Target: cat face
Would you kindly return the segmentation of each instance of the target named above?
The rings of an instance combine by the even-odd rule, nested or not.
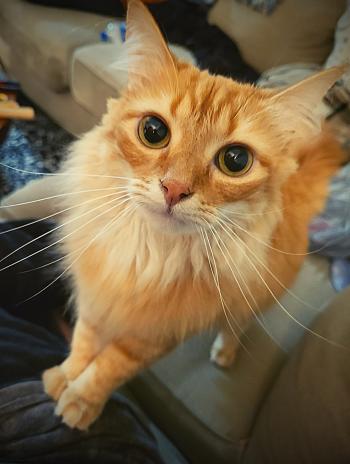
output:
[[[238,83],[220,76],[214,76],[191,65],[179,62],[171,55],[152,17],[138,0],[130,2],[128,14],[128,30],[126,44],[128,80],[126,90],[118,101],[110,104],[105,123],[109,130],[110,137],[118,148],[116,155],[125,163],[125,168],[135,180],[128,187],[140,210],[154,226],[165,231],[185,233],[195,231],[197,225],[213,224],[223,211],[227,211],[241,215],[241,221],[251,221],[255,214],[274,207],[280,189],[287,177],[297,169],[296,148],[319,131],[319,121],[312,111],[327,88],[339,73],[331,73],[312,82],[312,78],[279,94]]]
[[[255,210],[268,200],[268,184],[272,179],[273,168],[276,164],[273,149],[261,134],[257,137],[258,129],[251,120],[253,114],[241,111],[247,99],[256,100],[254,90],[248,86],[243,89],[250,95],[242,95],[242,87],[229,79],[212,76],[187,65],[178,65],[178,81],[180,85],[175,95],[156,88],[145,97],[141,88],[123,97],[124,104],[116,108],[120,122],[113,135],[123,157],[131,169],[132,175],[138,179],[130,188],[141,208],[157,226],[175,231],[194,230],[196,224],[205,225],[205,220],[211,224],[221,208],[230,208],[241,213]]]

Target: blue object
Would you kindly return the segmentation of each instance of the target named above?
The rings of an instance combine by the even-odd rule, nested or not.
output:
[[[121,38],[122,41],[125,42],[126,36],[126,24],[125,22],[121,22],[119,26],[119,27]]]
[[[348,259],[340,258],[336,258],[332,260],[330,269],[331,273],[331,282],[334,289],[338,292],[342,291],[345,288],[350,285],[350,262]]]
[[[109,42],[109,37],[106,31],[105,30],[101,32],[100,33],[100,40],[103,42]]]

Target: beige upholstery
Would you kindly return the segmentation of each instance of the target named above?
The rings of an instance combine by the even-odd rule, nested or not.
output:
[[[292,290],[293,294],[286,294],[280,301],[284,308],[276,304],[264,316],[265,331],[254,319],[246,335],[242,340],[247,350],[241,348],[239,355],[233,367],[227,370],[220,369],[212,365],[209,360],[209,350],[214,334],[197,336],[190,340],[153,366],[142,376],[134,380],[131,385],[140,403],[176,444],[193,455],[193,448],[198,451],[197,462],[235,462],[233,455],[237,460],[244,443],[249,437],[259,410],[287,356],[304,334],[303,325],[309,326],[312,321],[335,295],[328,278],[328,264],[325,259],[317,256],[309,256]],[[222,455],[216,455],[213,445],[216,441]],[[186,435],[191,437],[190,443],[186,443]]]
[[[0,0],[0,36],[6,37],[6,41],[11,43],[11,46],[15,48],[21,62],[29,71],[38,73],[42,80],[52,91],[63,91],[69,87],[69,66],[72,53],[77,47],[91,43],[99,42],[99,33],[111,19],[88,13],[62,9],[51,8],[35,5],[19,0]]]
[[[268,16],[255,11],[247,6],[234,0],[218,0],[209,15],[209,21],[219,27],[230,37],[235,41],[244,58],[252,67],[261,72],[269,68],[288,63],[299,62],[322,64],[332,50],[334,33],[337,21],[344,11],[346,4],[346,0],[283,0],[272,14]]]
[[[111,64],[116,60],[120,51],[121,44],[107,44],[101,43],[93,45],[82,47],[76,50],[73,56],[71,72],[71,91],[75,100],[86,109],[93,114],[100,118],[105,111],[107,99],[114,96],[117,97],[119,92],[123,86],[125,75],[111,68]]]
[[[33,218],[42,218],[57,213],[56,203],[52,197],[59,194],[59,177],[46,176],[28,183],[20,189],[5,197],[0,204],[0,222]],[[56,215],[54,219],[58,219]]]
[[[120,52],[121,42],[113,44],[109,44],[101,43],[78,48],[73,55],[71,75],[71,91],[75,100],[87,110],[98,117],[101,117],[106,108],[106,102],[109,97],[117,97],[125,84],[127,78],[126,73],[113,66],[118,59]],[[195,59],[192,54],[182,47],[178,46],[171,46],[172,51],[176,56],[184,61],[195,63]]]

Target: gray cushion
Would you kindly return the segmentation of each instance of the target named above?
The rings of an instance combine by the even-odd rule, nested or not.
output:
[[[47,7],[31,4],[21,0],[0,0],[0,36],[21,58],[25,66],[39,73],[42,79],[51,90],[62,91],[69,87],[69,70],[72,53],[77,47],[91,43],[99,42],[99,34],[111,19],[106,17],[88,13],[70,10]]]
[[[115,69],[111,68],[111,64],[116,61],[120,52],[121,42],[116,44],[102,43],[82,47],[76,50],[73,56],[71,71],[71,91],[75,100],[87,110],[99,118],[105,113],[107,99],[111,97],[118,97],[119,93],[123,86],[125,77],[125,73],[119,73]]]
[[[268,464],[282,463],[287,464],[303,463],[308,464],[350,463],[350,287],[330,304],[330,306],[318,319],[311,329],[326,338],[328,342],[310,334],[305,337],[281,372],[279,377],[265,402],[253,431],[252,437],[243,460],[247,464],[263,463]]]
[[[232,463],[237,461],[249,437],[258,412],[289,352],[300,339],[303,333],[303,328],[285,314],[281,308],[276,305],[264,316],[264,323],[273,340],[265,333],[257,322],[253,322],[246,337],[242,339],[248,351],[241,349],[235,364],[231,369],[223,370],[215,367],[209,361],[209,350],[214,333],[195,337],[179,347],[131,383],[131,387],[143,407],[184,453],[196,462]],[[320,258],[308,258],[293,290],[296,295],[286,295],[282,300],[284,307],[302,324],[309,325],[311,321],[334,294],[328,281],[327,262]],[[305,300],[315,306],[315,310],[303,305],[299,300]]]
[[[106,103],[108,98],[113,97],[118,97],[126,82],[126,73],[112,65],[117,61],[121,51],[122,42],[117,40],[114,44],[107,43],[103,43],[85,46],[77,49],[73,55],[71,73],[71,89],[74,99],[87,110],[94,115],[99,118],[103,115],[106,109]],[[195,63],[195,59],[191,53],[183,47],[177,46],[170,46],[176,56],[185,61]]]

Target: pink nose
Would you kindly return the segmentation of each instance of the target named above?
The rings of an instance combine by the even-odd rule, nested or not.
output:
[[[174,180],[165,180],[161,181],[161,185],[164,195],[167,206],[170,208],[174,206],[182,200],[190,196],[190,191],[188,186],[178,181]]]

